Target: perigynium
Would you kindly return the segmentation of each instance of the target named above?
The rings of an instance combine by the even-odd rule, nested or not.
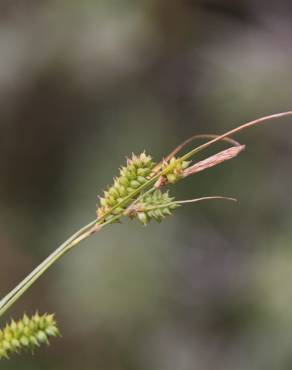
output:
[[[180,205],[214,199],[236,200],[234,198],[219,196],[208,196],[187,200],[177,200],[170,194],[169,190],[164,190],[164,186],[172,186],[191,175],[224,162],[237,156],[246,147],[229,137],[234,134],[249,127],[277,118],[292,115],[292,111],[289,111],[260,118],[237,127],[221,135],[199,135],[193,136],[177,147],[167,156],[157,163],[153,161],[152,157],[144,152],[138,155],[133,154],[120,169],[119,175],[113,179],[113,184],[107,188],[99,199],[97,207],[97,218],[79,230],[63,243],[0,301],[0,317],[63,255],[77,245],[83,240],[99,231],[104,227],[118,223],[125,217],[135,220],[146,226],[153,220],[160,222],[166,217],[171,215]],[[53,315],[41,315],[37,314],[30,318],[26,315],[18,322],[12,321],[0,331],[0,359],[7,358],[13,353],[18,353],[25,349],[34,350],[43,343],[48,343],[48,338],[58,336],[59,332]],[[193,163],[191,159],[194,155],[220,141],[226,142],[232,146],[201,161]],[[179,155],[182,149],[197,139],[208,139],[205,143],[192,149],[183,155]]]

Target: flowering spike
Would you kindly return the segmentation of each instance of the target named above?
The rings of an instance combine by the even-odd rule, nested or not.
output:
[[[55,337],[60,335],[53,315],[46,314],[41,316],[37,312],[33,317],[29,318],[25,313],[22,319],[17,322],[11,319],[11,323],[6,325],[4,329],[0,330],[0,359],[7,358],[13,353],[18,353],[22,350],[29,349],[33,351],[43,343],[49,344],[49,337]]]
[[[154,186],[158,189],[162,186],[168,184],[173,184],[175,183],[184,177],[184,173],[186,169],[190,166],[191,162],[192,161],[185,161],[180,159],[180,158],[173,157],[168,161],[164,161],[162,168],[162,170],[170,167],[170,169],[165,176],[160,177]]]
[[[100,204],[97,210],[97,216],[102,219],[106,213],[111,212],[111,209],[121,202],[132,193],[147,181],[148,176],[150,175],[155,164],[150,156],[149,156],[144,152],[139,155],[132,154],[132,157],[127,159],[127,165],[120,168],[120,176],[114,179],[114,185],[104,192],[104,197],[100,198]],[[113,210],[113,214],[117,214],[117,209]],[[122,208],[118,210],[122,211],[126,208]]]
[[[174,198],[170,197],[168,192],[163,193],[159,190],[155,190],[155,192],[148,194],[142,197],[140,201],[134,204],[124,213],[132,219],[136,218],[145,226],[153,219],[160,222],[167,216],[172,214],[172,210],[180,206],[178,203],[174,201]]]

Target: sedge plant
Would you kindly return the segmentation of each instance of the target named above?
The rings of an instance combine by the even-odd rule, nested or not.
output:
[[[164,190],[166,186],[170,187],[191,175],[219,164],[235,157],[244,150],[245,146],[232,139],[231,136],[247,128],[258,125],[270,120],[292,115],[292,111],[288,111],[263,117],[241,125],[221,135],[194,135],[177,147],[168,155],[156,164],[150,155],[144,152],[138,155],[133,154],[119,170],[119,174],[98,201],[96,218],[76,232],[56,249],[25,278],[0,301],[0,317],[9,310],[30,287],[53,265],[64,255],[78,245],[85,239],[107,227],[121,222],[124,217],[139,221],[143,225],[147,225],[153,220],[160,222],[166,217],[172,214],[178,207],[187,203],[193,203],[205,200],[221,199],[225,200],[236,201],[234,198],[222,196],[209,196],[187,200],[177,200],[169,194],[169,190]],[[27,350],[33,351],[43,343],[49,343],[49,339],[60,335],[54,315],[36,313],[30,318],[25,313],[21,320],[17,321],[11,320],[0,332],[0,359],[8,358],[12,354]],[[230,144],[228,148],[198,162],[192,162],[194,155],[220,141]],[[197,139],[206,140],[206,142],[180,155],[183,149]]]

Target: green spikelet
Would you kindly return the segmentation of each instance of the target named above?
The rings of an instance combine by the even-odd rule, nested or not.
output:
[[[107,213],[112,213],[114,215],[123,212],[124,208],[118,207],[112,212],[112,208],[121,202],[143,184],[147,181],[148,176],[150,175],[153,168],[155,164],[150,156],[146,155],[144,151],[143,153],[137,156],[133,153],[132,158],[127,160],[127,165],[122,167],[120,170],[120,176],[114,179],[114,185],[104,192],[104,197],[100,197],[100,205],[97,210],[97,216],[101,218]],[[108,216],[111,217],[111,214]]]
[[[49,344],[49,337],[55,337],[59,335],[59,331],[53,315],[48,315],[46,314],[41,316],[37,312],[31,319],[25,313],[22,319],[16,322],[13,319],[10,324],[6,324],[5,328],[0,331],[0,359],[7,358],[13,353],[18,353],[23,350],[29,350],[33,351],[43,343]]]
[[[133,219],[136,218],[145,226],[153,219],[157,221],[157,222],[161,222],[163,218],[172,214],[172,210],[180,206],[174,200],[174,198],[170,197],[168,192],[163,193],[159,190],[156,190],[154,193],[148,194],[130,209],[129,213],[129,217]]]
[[[183,176],[184,170],[190,165],[191,161],[183,161],[179,160],[175,157],[172,157],[168,164],[167,165],[173,166],[172,168],[166,175],[167,182],[173,184],[180,180]]]

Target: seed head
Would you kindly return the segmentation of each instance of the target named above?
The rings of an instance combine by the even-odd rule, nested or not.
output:
[[[155,192],[148,194],[142,197],[140,201],[136,203],[126,211],[126,215],[127,215],[132,219],[136,219],[146,226],[151,220],[156,220],[157,222],[161,222],[163,218],[172,214],[172,210],[179,206],[174,200],[174,198],[170,197],[168,192],[163,193],[159,190],[155,190]]]
[[[162,167],[162,170],[168,167],[170,167],[170,169],[166,175],[160,177],[154,186],[158,189],[162,186],[169,184],[173,184],[175,183],[184,177],[184,171],[188,168],[191,163],[191,161],[184,161],[179,158],[177,158],[173,156],[169,161],[165,161]]]
[[[111,211],[117,204],[121,202],[132,193],[147,181],[148,176],[150,175],[153,168],[155,164],[150,156],[146,155],[144,152],[139,155],[132,154],[131,158],[127,160],[127,165],[120,168],[120,176],[114,179],[114,184],[108,190],[104,192],[104,196],[100,198],[100,204],[97,210],[97,215],[99,218],[103,218],[105,214],[109,213],[109,217],[121,213],[126,208],[122,207],[118,207]]]
[[[33,351],[43,343],[49,344],[49,337],[55,337],[60,335],[54,316],[46,314],[41,316],[37,313],[33,317],[29,318],[25,313],[22,319],[16,322],[13,319],[10,324],[6,324],[5,328],[0,331],[0,359],[7,358],[13,353],[18,353],[23,350],[29,350]]]

